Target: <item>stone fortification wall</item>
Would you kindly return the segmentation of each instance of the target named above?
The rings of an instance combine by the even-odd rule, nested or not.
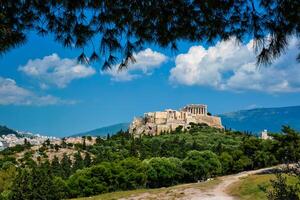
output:
[[[191,123],[204,123],[209,126],[222,129],[223,128],[220,117],[212,116],[207,115],[207,106],[202,104],[192,104],[186,106],[179,111],[168,109],[164,111],[152,112],[145,113],[143,117],[139,118],[135,118],[130,125],[129,130],[130,133],[136,136],[145,135],[158,135],[162,132],[167,132],[174,131],[178,126],[182,126],[184,129],[188,129]]]

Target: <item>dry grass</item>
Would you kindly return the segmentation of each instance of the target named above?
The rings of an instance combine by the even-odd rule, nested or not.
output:
[[[227,189],[227,193],[233,196],[237,197],[241,200],[267,200],[267,195],[266,191],[270,189],[271,186],[270,181],[271,179],[275,179],[275,175],[273,174],[263,174],[259,175],[250,175],[246,177],[241,178],[240,181],[234,183],[230,185]],[[293,184],[297,181],[295,177],[288,177],[288,182],[289,184]]]
[[[220,183],[220,179],[215,179],[210,181],[198,183],[184,184],[170,187],[166,188],[150,189],[141,189],[128,191],[124,191],[108,193],[92,197],[87,197],[75,199],[78,200],[113,200],[125,198],[135,199],[139,200],[144,199],[142,200],[173,199],[177,199],[181,197],[185,196],[185,193],[188,192],[195,190],[199,190],[203,191],[207,190]]]

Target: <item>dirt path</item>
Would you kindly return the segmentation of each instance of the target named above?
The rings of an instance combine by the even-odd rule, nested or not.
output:
[[[225,191],[228,186],[237,181],[241,178],[252,174],[256,174],[265,171],[275,168],[271,167],[257,170],[243,172],[236,174],[227,176],[219,177],[221,181],[220,183],[213,187],[209,188],[205,190],[195,187],[196,184],[191,184],[183,185],[183,187],[173,188],[168,189],[154,193],[147,192],[139,195],[127,198],[123,198],[120,200],[178,200],[235,200],[235,198],[227,194]]]

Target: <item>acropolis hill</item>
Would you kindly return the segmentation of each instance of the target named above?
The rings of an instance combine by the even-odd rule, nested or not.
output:
[[[144,117],[134,118],[129,128],[129,132],[135,136],[146,135],[158,135],[163,132],[167,132],[174,131],[177,127],[181,126],[185,129],[190,129],[190,123],[203,123],[209,126],[217,128],[223,129],[221,122],[221,117],[212,116],[208,115],[207,109],[207,105],[199,104],[189,104],[181,109],[180,111],[169,109],[167,109],[164,111],[149,112],[144,114]]]

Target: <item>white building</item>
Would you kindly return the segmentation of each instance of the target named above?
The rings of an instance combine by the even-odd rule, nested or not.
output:
[[[264,140],[268,139],[272,139],[272,137],[268,135],[268,131],[266,129],[262,131],[261,134],[261,139],[265,139]]]

